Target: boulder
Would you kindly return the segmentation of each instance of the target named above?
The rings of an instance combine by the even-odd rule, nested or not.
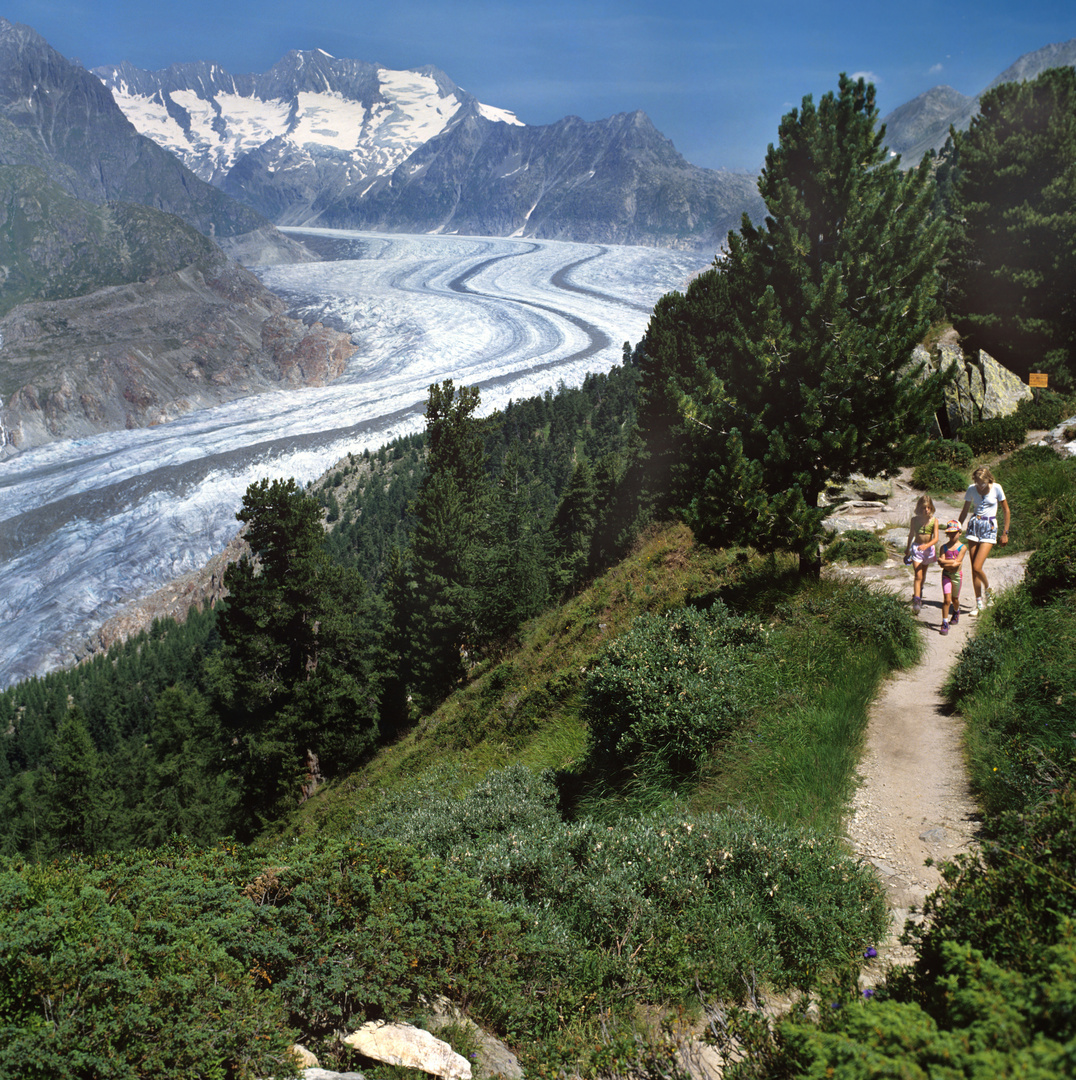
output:
[[[342,1041],[365,1056],[387,1064],[420,1070],[448,1080],[471,1080],[472,1072],[470,1063],[447,1044],[426,1031],[409,1025],[377,1021],[367,1023],[351,1034],[343,1037]]]
[[[316,1068],[320,1065],[317,1057],[300,1044],[293,1044],[290,1048],[290,1053],[300,1069]]]
[[[984,382],[982,413],[982,419],[1007,415],[1015,411],[1021,401],[1034,398],[1031,389],[1017,375],[1005,368],[984,351],[980,350],[978,357],[978,365],[983,374]]]
[[[436,1033],[447,1027],[458,1027],[467,1031],[477,1047],[476,1064],[482,1076],[507,1080],[523,1080],[523,1071],[516,1057],[505,1044],[479,1027],[446,998],[441,997],[435,1000],[428,1022],[430,1029]]]
[[[927,355],[934,370],[945,370],[955,364],[957,377],[945,390],[943,406],[949,429],[955,436],[963,428],[980,421],[1008,415],[1015,411],[1020,401],[1033,398],[1031,389],[1017,376],[1004,367],[982,349],[973,357],[965,356],[954,341],[943,339],[938,346],[936,355],[931,355],[920,345],[913,354],[913,360],[920,361]]]

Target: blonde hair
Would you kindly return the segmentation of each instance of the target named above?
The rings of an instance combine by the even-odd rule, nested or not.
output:
[[[915,510],[916,513],[925,512],[931,514],[935,514],[935,506],[931,497],[925,494],[918,499]]]
[[[990,484],[995,483],[995,479],[990,469],[984,466],[980,466],[973,471],[972,478],[974,482],[984,482]]]

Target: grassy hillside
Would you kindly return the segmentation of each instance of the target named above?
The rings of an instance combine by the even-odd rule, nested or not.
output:
[[[855,583],[804,582],[791,558],[758,556],[747,550],[717,551],[696,544],[685,525],[672,524],[650,529],[631,554],[577,596],[526,624],[518,650],[475,667],[467,683],[391,747],[384,748],[358,773],[321,791],[288,825],[288,833],[344,831],[385,792],[403,791],[421,776],[451,760],[461,791],[492,770],[514,764],[560,772],[573,812],[607,814],[679,800],[699,812],[737,805],[760,811],[776,821],[834,831],[848,794],[868,702],[885,671],[914,661],[920,646],[899,608]],[[587,727],[580,714],[587,674],[601,664],[603,650],[643,614],[664,614],[686,606],[705,607],[718,598],[759,622],[769,646],[752,671],[758,690],[750,719],[718,746],[688,783],[652,787],[634,782],[610,791],[587,766]]]

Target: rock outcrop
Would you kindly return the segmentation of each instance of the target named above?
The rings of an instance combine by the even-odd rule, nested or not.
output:
[[[217,250],[217,260],[199,263],[146,281],[110,287],[68,299],[22,303],[0,321],[0,427],[4,432],[0,457],[61,438],[78,438],[109,430],[150,426],[170,421],[183,413],[273,389],[325,384],[340,375],[355,349],[349,335],[317,323],[311,326],[286,316],[284,302],[264,288],[254,276]]]
[[[157,618],[170,618],[182,623],[192,608],[213,607],[228,594],[224,586],[224,575],[228,567],[250,552],[249,546],[241,534],[237,534],[224,549],[201,568],[181,576],[149,595],[133,602],[98,628],[91,637],[72,644],[72,651],[78,661],[83,661],[150,628]]]
[[[950,333],[941,339],[934,353],[919,345],[913,353],[913,364],[927,364],[927,370],[947,370],[955,367],[956,377],[946,390],[942,412],[935,420],[933,434],[957,437],[961,429],[977,422],[1007,415],[1015,411],[1021,400],[1032,399],[1032,391],[1020,378],[1000,364],[983,350],[972,356],[966,356],[961,349],[956,334]]]

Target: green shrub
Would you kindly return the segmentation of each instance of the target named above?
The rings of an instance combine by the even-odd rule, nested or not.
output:
[[[994,838],[985,840],[977,853],[962,855],[942,867],[944,885],[927,899],[924,906],[925,922],[905,932],[917,953],[914,978],[921,985],[941,966],[944,941],[964,941],[1006,967],[1033,976],[1043,976],[1050,967],[1045,949],[1071,939],[1072,921],[1076,919],[1076,789],[1067,787],[1030,811],[1000,814],[993,824]],[[934,993],[944,997],[945,985],[937,984]],[[1076,1013],[1069,1020],[1076,1026]]]
[[[821,971],[832,971],[879,938],[885,926],[884,902],[871,873],[842,854],[839,844],[740,813],[692,815],[667,812],[639,818],[621,819],[615,827],[589,820],[505,837],[494,844],[457,853],[452,861],[481,881],[492,896],[523,907],[549,932],[582,948],[602,950],[609,970],[624,989],[633,988],[637,1000],[666,1000],[699,983],[706,991],[738,998],[742,991],[741,973],[753,970],[770,984],[809,986]]]
[[[902,667],[914,662],[919,656],[921,641],[914,618],[910,615],[907,604],[887,590],[870,587],[861,582],[853,582],[842,597],[834,619],[835,625],[855,650],[857,646],[868,645],[877,651],[890,667]]]
[[[1063,460],[1060,454],[1052,447],[1043,443],[1021,446],[999,465],[999,470],[1011,470],[1042,465],[1054,465]]]
[[[459,780],[449,769],[438,769],[404,792],[385,798],[358,823],[361,834],[368,837],[390,835],[403,842],[442,858],[455,851],[485,845],[511,833],[533,830],[545,831],[560,824],[559,793],[550,772],[535,773],[523,766],[515,765],[504,769],[494,770],[465,794],[456,794]]]
[[[1076,520],[1062,526],[1031,555],[1026,566],[1026,586],[1031,595],[1040,602],[1045,602],[1064,592],[1069,592],[1076,588]]]
[[[295,1075],[295,1065],[285,1051],[294,1038],[282,1001],[272,992],[250,931],[255,909],[235,880],[237,863],[225,850],[203,855],[175,850],[90,862],[72,859],[42,867],[8,860],[0,871],[0,1076],[186,1079],[193,1076],[248,1078]]]
[[[1035,398],[1020,400],[1017,410],[1028,429],[1047,430],[1055,427],[1072,414],[1072,402],[1062,395],[1048,389],[1037,390]]]
[[[963,649],[946,689],[949,700],[961,710],[966,720],[971,778],[980,803],[989,814],[1032,807],[1061,785],[1076,779],[1076,671],[1071,659],[1076,653],[1076,614],[1065,600],[1039,605],[1025,588],[1004,593],[998,600],[989,619]]]
[[[859,995],[831,995],[821,1011],[821,1022],[816,1024],[795,1016],[778,1023],[776,1048],[765,1048],[764,1063],[748,1062],[726,1071],[725,1077],[824,1077],[836,1080],[875,1080],[879,1077],[950,1080],[994,1080],[1001,1077],[1022,1077],[1046,1080],[1071,1075],[1076,1055],[1076,1034],[1071,1003],[1076,997],[1076,933],[1070,929],[1066,941],[1042,951],[1051,968],[1045,980],[1032,979],[997,964],[978,950],[956,941],[945,941],[938,981],[945,989],[944,1007],[930,1012],[916,1001],[886,997],[886,990],[869,999]]]
[[[972,463],[973,453],[971,447],[962,441],[943,439],[929,440],[917,455],[914,464],[919,465],[934,463],[948,464],[958,469],[968,469]]]
[[[1023,415],[1018,410],[1008,415],[978,422],[961,429],[960,434],[961,440],[970,446],[975,455],[1002,453],[1017,447],[1024,441],[1029,426]]]
[[[271,862],[248,886],[266,923],[262,963],[277,993],[289,1007],[305,1038],[323,1039],[318,1057],[334,1054],[335,1032],[368,1019],[393,1019],[414,1015],[424,1000],[444,995],[481,1017],[498,1012],[500,1003],[520,996],[520,972],[534,969],[519,953],[526,943],[512,914],[480,893],[478,884],[454,868],[388,838],[307,844],[291,853],[284,867]]]
[[[889,555],[885,546],[879,538],[869,531],[853,529],[841,534],[825,547],[823,554],[824,561],[832,563],[843,560],[855,565],[881,565]]]
[[[918,958],[912,968],[894,970],[870,998],[858,991],[852,978],[821,995],[817,1023],[795,1014],[777,1024],[776,1037],[757,1040],[748,1059],[726,1072],[727,1077],[833,1077],[842,1080],[867,1080],[874,1077],[1021,1077],[1048,1078],[1072,1075],[1076,1054],[1076,795],[1071,787],[1031,813],[1003,815],[996,824],[996,835],[975,854],[962,855],[942,868],[943,885],[926,899],[923,922],[908,925],[903,939],[914,946]]]
[[[913,487],[925,491],[946,493],[966,489],[968,477],[945,462],[929,462],[915,466],[910,482]]]
[[[585,681],[581,714],[590,730],[590,766],[612,780],[642,769],[654,782],[692,775],[721,739],[746,718],[752,707],[754,695],[749,663],[765,646],[765,638],[757,623],[732,615],[719,599],[707,612],[685,607],[662,616],[644,615],[636,619],[630,630],[609,646]]]

